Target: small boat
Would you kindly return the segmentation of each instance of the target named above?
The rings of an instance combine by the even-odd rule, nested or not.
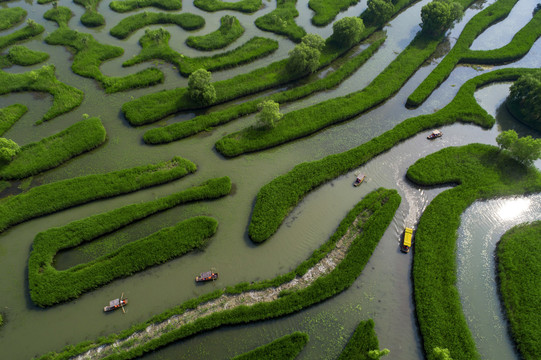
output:
[[[401,247],[401,251],[404,253],[408,253],[410,250],[412,244],[413,230],[413,229],[405,227],[403,238],[403,243]]]
[[[128,299],[122,299],[122,296],[119,300],[118,298],[110,301],[109,305],[104,307],[104,312],[108,312],[122,308],[124,311],[123,307],[128,304]]]
[[[362,184],[365,179],[366,175],[362,174],[359,174],[356,178],[355,182],[352,184],[356,187],[357,187]]]
[[[441,137],[444,134],[439,130],[434,130],[428,137],[427,135],[427,139],[429,139],[429,140]]]
[[[196,276],[195,279],[196,282],[203,282],[215,280],[218,278],[218,274],[217,272],[209,271],[207,272],[201,273],[200,276]]]

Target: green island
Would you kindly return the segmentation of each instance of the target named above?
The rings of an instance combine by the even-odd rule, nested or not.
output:
[[[320,0],[309,0],[308,6],[316,13],[312,18],[312,24],[319,26],[324,26],[332,22],[338,13],[345,10],[351,6],[359,2],[359,0],[338,0],[334,1]]]
[[[80,19],[82,24],[88,27],[96,27],[101,26],[105,24],[105,18],[101,14],[97,12],[97,9],[101,0],[73,0],[76,4],[80,5],[85,8],[85,12]]]
[[[538,359],[541,355],[541,348],[538,340],[541,329],[539,325],[541,320],[539,311],[541,307],[539,289],[541,288],[539,281],[541,274],[541,259],[539,252],[530,250],[538,248],[541,237],[541,221],[518,225],[505,233],[498,244],[496,252],[499,290],[510,326],[511,331],[519,352],[524,359],[529,360]]]
[[[59,181],[35,187],[24,193],[0,200],[0,233],[10,227],[28,220],[65,209],[93,201],[129,193],[152,186],[169,182],[183,177],[195,171],[197,167],[191,161],[176,157],[171,160],[156,164],[136,167],[104,174],[97,174]]]
[[[20,104],[14,104],[0,109],[0,135],[2,135],[14,125],[28,110],[27,106]]]
[[[338,360],[363,360],[376,359],[379,357],[372,357],[368,354],[372,351],[379,351],[379,341],[374,328],[374,320],[370,319],[365,321],[361,321],[348,341],[346,346],[338,358]]]
[[[143,11],[145,12],[140,13],[124,18],[109,31],[111,35],[119,39],[124,39],[134,32],[146,26],[158,24],[174,24],[186,30],[193,30],[201,28],[204,26],[205,22],[204,18],[198,15],[187,13],[176,14],[160,12],[159,13]]]
[[[224,110],[212,112],[212,113],[198,116],[190,120],[152,129],[145,132],[143,138],[146,144],[162,144],[167,143],[191,136],[216,126],[224,124],[243,116],[257,112],[259,103],[266,100],[271,100],[281,104],[302,98],[320,91],[324,91],[332,88],[338,85],[362,66],[380,47],[385,42],[385,37],[374,41],[370,46],[357,55],[350,59],[339,68],[323,78],[295,88],[277,93],[266,97],[260,98],[237,105],[231,106]]]
[[[218,224],[213,218],[200,216],[183,221],[172,227],[164,228],[144,238],[138,239],[120,247],[116,250],[87,263],[78,265],[66,270],[59,271],[54,268],[53,261],[56,254],[61,250],[72,248],[123,228],[157,213],[186,203],[213,199],[227,195],[231,189],[231,183],[228,177],[210,180],[198,186],[158,199],[143,203],[129,205],[104,213],[70,223],[62,227],[50,229],[37,235],[33,243],[28,266],[30,295],[33,302],[39,306],[43,307],[77,298],[83,293],[99,287],[118,278],[128,276],[185,254],[205,245],[208,238],[215,234]]]
[[[247,13],[251,13],[255,12],[261,8],[262,4],[262,0],[242,0],[232,1],[210,0],[194,0],[194,6],[206,11],[211,12],[219,11],[224,10],[232,10]]]
[[[41,360],[64,359],[77,355],[88,356],[95,358],[106,358],[114,352],[114,348],[119,346],[124,349],[119,359],[131,359],[180,339],[221,326],[237,324],[278,317],[295,312],[328,298],[348,288],[362,271],[383,234],[389,225],[401,201],[397,191],[380,188],[365,196],[345,217],[329,240],[324,244],[294,270],[274,279],[251,284],[243,283],[225,290],[218,290],[186,302],[143,323],[132,326],[129,330],[100,339],[96,342],[86,342],[73,346],[69,346],[61,353],[49,353],[40,358]],[[252,296],[255,291],[261,292],[263,297],[266,292],[265,301],[256,301]],[[332,265],[324,260],[330,256],[339,262]],[[316,267],[319,272],[317,277],[313,277]]]
[[[103,75],[99,67],[105,61],[122,55],[124,51],[122,48],[114,46],[102,44],[96,41],[92,35],[78,32],[68,27],[68,22],[72,15],[70,9],[65,7],[58,7],[47,11],[44,15],[46,19],[58,22],[59,28],[48,36],[45,40],[49,45],[63,45],[74,51],[75,55],[73,59],[72,67],[73,72],[81,76],[95,79],[102,85],[106,93],[112,93],[137,88],[151,86],[163,82],[164,76],[162,72],[156,68],[149,68],[138,72],[138,73],[121,77],[110,77]]]
[[[442,192],[428,205],[420,219],[415,236],[415,249],[413,265],[413,279],[416,314],[428,359],[435,359],[431,351],[436,347],[449,349],[452,359],[481,359],[462,311],[460,299],[455,283],[457,266],[455,252],[458,228],[460,224],[460,216],[474,201],[496,197],[541,192],[541,173],[534,167],[524,165],[496,147],[482,144],[472,144],[466,146],[445,148],[416,162],[408,169],[407,178],[420,185],[429,186],[444,184],[458,184],[454,188]]]
[[[154,7],[163,10],[181,10],[182,6],[182,0],[114,0],[109,3],[109,6],[113,11],[121,13],[127,12],[142,8],[149,7]]]
[[[275,359],[294,360],[306,345],[309,339],[307,333],[295,332],[293,333],[282,337],[275,340],[268,344],[264,345],[244,354],[236,356],[230,360],[270,360]]]
[[[306,31],[295,23],[295,18],[299,16],[299,13],[296,7],[297,0],[277,0],[277,8],[268,14],[260,17],[255,20],[255,25],[262,30],[271,32],[286,36],[291,40],[298,43],[306,35]]]
[[[220,20],[220,26],[218,30],[203,36],[189,36],[186,40],[186,44],[191,47],[200,50],[207,51],[220,49],[229,45],[239,38],[245,31],[237,18],[233,16],[225,15]]]
[[[195,71],[202,68],[211,71],[224,69],[233,67],[250,62],[274,52],[278,47],[277,41],[260,37],[254,37],[242,45],[232,50],[211,56],[207,56],[191,58],[183,55],[173,50],[169,45],[170,33],[164,29],[160,28],[155,30],[146,30],[144,35],[139,41],[142,48],[141,53],[124,62],[122,66],[130,66],[155,59],[161,59],[175,65],[178,69],[181,75],[188,76]]]
[[[0,9],[0,30],[4,30],[8,29],[21,22],[27,15],[27,11],[19,7],[12,8],[6,8]]]
[[[83,153],[94,149],[104,143],[106,139],[106,132],[99,118],[91,118],[78,122],[63,131],[34,143],[31,143],[21,147],[20,153],[8,164],[0,166],[0,179],[7,180],[21,179],[38,174],[58,166],[75,157]]]
[[[4,36],[0,36],[0,51],[7,47],[21,41],[29,39],[38,35],[44,32],[45,28],[31,19],[29,19],[26,26],[9,34]]]
[[[53,104],[43,116],[36,124],[48,121],[60,115],[70,111],[79,106],[83,100],[84,94],[80,90],[62,83],[56,78],[54,65],[45,65],[42,68],[19,74],[14,74],[0,71],[0,95],[17,92],[33,91],[38,92],[45,92],[53,95]]]
[[[37,64],[45,61],[51,56],[47,53],[38,51],[31,50],[24,46],[20,45],[13,45],[9,50],[7,57],[10,63],[13,64],[23,66],[29,66]]]

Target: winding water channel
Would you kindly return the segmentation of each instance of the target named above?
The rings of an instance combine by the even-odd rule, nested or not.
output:
[[[229,285],[270,278],[293,269],[329,238],[342,218],[367,193],[381,186],[397,189],[402,197],[400,208],[361,276],[345,292],[299,313],[275,320],[214,330],[176,343],[143,358],[148,359],[226,359],[296,330],[307,332],[311,339],[299,359],[335,359],[360,321],[373,317],[381,346],[391,349],[390,359],[423,359],[412,299],[411,268],[412,254],[405,255],[399,252],[399,237],[404,227],[416,224],[424,209],[444,188],[418,188],[404,178],[408,167],[420,158],[448,146],[457,146],[477,142],[492,144],[501,130],[514,129],[521,135],[541,136],[510,118],[502,104],[508,93],[509,84],[500,84],[481,89],[475,95],[481,105],[498,120],[490,131],[471,125],[456,124],[442,128],[445,136],[431,143],[425,140],[426,134],[418,134],[361,167],[314,190],[297,206],[274,236],[256,247],[247,237],[247,227],[256,194],[261,187],[299,163],[341,152],[363,143],[415,115],[433,112],[448,103],[466,80],[483,72],[470,67],[459,66],[419,109],[408,110],[404,106],[407,97],[438,63],[437,58],[416,72],[403,88],[383,105],[348,122],[278,148],[227,160],[217,154],[212,145],[225,134],[240,130],[256,120],[251,115],[197,136],[162,146],[143,145],[142,134],[150,128],[191,118],[195,113],[178,114],[153,125],[133,129],[121,115],[120,106],[125,102],[149,93],[188,84],[170,64],[156,64],[167,75],[164,85],[105,96],[94,80],[80,77],[71,71],[71,54],[63,47],[50,47],[42,41],[57,25],[42,18],[48,8],[29,0],[2,3],[2,7],[24,7],[31,18],[46,26],[46,33],[24,44],[29,48],[49,52],[59,79],[86,92],[82,106],[41,126],[32,125],[50,106],[50,97],[26,93],[0,96],[0,108],[16,103],[26,104],[30,111],[4,135],[22,145],[54,134],[82,118],[83,114],[101,117],[109,137],[103,146],[31,180],[33,185],[95,173],[102,173],[182,156],[197,164],[198,171],[182,180],[116,198],[95,202],[27,222],[0,233],[0,310],[6,322],[0,330],[1,359],[27,359],[128,328],[189,299]],[[235,187],[231,195],[218,200],[196,203],[168,210],[75,251],[66,252],[57,257],[57,267],[65,268],[101,255],[133,239],[137,239],[195,215],[211,215],[219,221],[219,230],[205,249],[110,284],[70,302],[43,310],[33,305],[29,297],[26,266],[33,239],[41,231],[128,204],[151,200],[223,175],[230,176]],[[498,360],[518,359],[508,336],[495,286],[494,247],[500,236],[515,224],[541,218],[541,195],[477,202],[463,214],[457,247],[458,285],[466,315],[482,358]],[[388,38],[382,48],[358,71],[338,87],[281,107],[283,113],[355,91],[365,86],[404,49],[419,29],[421,7],[429,1],[420,1],[403,12],[385,28]],[[237,16],[247,31],[232,47],[238,46],[257,34],[280,41],[277,52],[239,68],[213,73],[213,80],[229,78],[286,57],[295,44],[282,37],[258,30],[252,21],[276,8],[275,2],[263,1],[266,7],[252,15],[226,11],[208,14],[194,7],[192,1],[184,0],[182,11],[203,15],[207,25],[197,35],[215,31],[220,17],[229,14]],[[84,8],[67,2],[75,15],[69,27],[93,35],[98,41],[124,47],[124,56],[102,64],[102,73],[112,76],[127,75],[148,67],[149,63],[122,69],[121,63],[141,51],[137,42],[146,29],[139,30],[123,41],[111,37],[108,30],[127,15],[113,13],[105,0],[98,7],[108,23],[101,29],[87,29],[78,22]],[[504,45],[530,18],[536,0],[519,0],[509,19],[496,24],[479,37],[472,48],[489,50]],[[310,22],[313,12],[307,8],[308,0],[298,0],[298,23],[309,33],[330,36],[332,25],[317,29]],[[186,56],[201,56],[182,42],[189,32],[166,25],[172,37],[171,46]],[[131,300],[126,313],[104,314],[101,309],[110,300],[123,293]],[[528,55],[509,66],[541,67],[541,41],[537,41]],[[448,44],[452,45],[468,19],[493,1],[486,1],[467,10],[463,20],[450,31]],[[221,278],[212,284],[194,285],[193,276],[211,267],[218,269]],[[356,16],[367,6],[364,0],[337,17]],[[367,182],[357,189],[351,186],[355,172],[367,173]],[[41,68],[41,64],[28,68],[15,66],[5,71],[20,72]]]

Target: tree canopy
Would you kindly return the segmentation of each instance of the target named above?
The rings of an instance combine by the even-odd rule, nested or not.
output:
[[[513,114],[517,116],[521,121],[534,128],[541,131],[541,73],[535,74],[527,74],[520,77],[510,88],[510,94],[508,98],[508,106]]]
[[[421,16],[422,21],[421,25],[423,33],[427,34],[427,35],[436,37],[442,34],[445,30],[449,28],[454,21],[461,19],[463,12],[463,8],[459,3],[452,0],[435,0],[422,7]]]
[[[266,100],[259,104],[258,107],[260,111],[257,116],[259,126],[264,129],[271,129],[275,127],[275,122],[281,119],[284,115],[279,112],[279,104],[272,100]]]
[[[514,158],[523,163],[530,164],[541,157],[541,139],[535,139],[529,136],[518,138],[517,133],[513,130],[509,130],[501,133],[496,139],[501,148],[509,151]]]
[[[321,54],[320,51],[326,43],[321,36],[314,34],[307,34],[302,39],[301,43],[295,46],[296,47],[289,52],[288,70],[294,73],[311,73],[318,69],[320,63],[319,59]]]
[[[0,138],[0,163],[8,163],[19,153],[20,149],[20,147],[13,141],[9,139],[4,138]]]
[[[368,0],[368,5],[367,9],[363,14],[363,19],[365,22],[377,25],[381,25],[387,22],[392,16],[394,12],[394,6],[391,0]]]
[[[198,103],[202,105],[209,105],[216,100],[216,94],[214,86],[211,83],[211,73],[204,69],[198,69],[192,73],[189,77],[188,84],[188,91],[192,99]]]
[[[363,20],[357,17],[346,17],[336,21],[333,25],[333,33],[331,37],[332,41],[344,47],[350,47],[360,41],[363,32],[365,28],[364,25]]]

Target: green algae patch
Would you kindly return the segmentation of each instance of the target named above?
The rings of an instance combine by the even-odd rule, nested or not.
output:
[[[539,341],[541,334],[541,254],[538,250],[541,244],[541,221],[518,225],[506,232],[502,237],[496,249],[499,290],[505,309],[505,314],[509,322],[512,336],[517,348],[523,359],[532,360],[541,358],[541,345]]]
[[[19,154],[8,164],[0,167],[0,179],[9,180],[21,179],[38,174],[58,166],[75,157],[83,153],[91,150],[99,146],[105,142],[106,138],[106,132],[99,118],[89,118],[89,119],[81,121],[54,135],[43,139],[38,142],[32,143],[21,147]]]

